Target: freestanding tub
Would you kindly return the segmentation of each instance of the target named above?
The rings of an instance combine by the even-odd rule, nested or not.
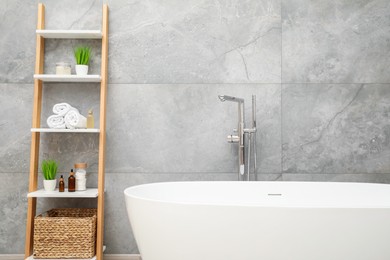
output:
[[[390,185],[382,184],[309,182],[173,182],[148,184],[131,187],[124,191],[128,214],[137,244],[143,260],[390,260]]]

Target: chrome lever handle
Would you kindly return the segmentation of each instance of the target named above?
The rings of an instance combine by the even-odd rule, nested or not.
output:
[[[239,136],[235,135],[228,135],[227,138],[227,142],[230,143],[238,143],[240,139]]]

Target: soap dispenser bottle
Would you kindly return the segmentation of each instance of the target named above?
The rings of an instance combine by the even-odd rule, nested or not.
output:
[[[94,120],[93,111],[91,108],[88,113],[87,120],[87,128],[94,128]]]
[[[68,182],[68,192],[75,192],[75,187],[76,179],[74,175],[73,169],[71,169],[71,171],[69,175]]]

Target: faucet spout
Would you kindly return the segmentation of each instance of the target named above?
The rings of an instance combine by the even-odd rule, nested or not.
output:
[[[218,96],[221,102],[228,101],[236,102],[240,103],[244,103],[244,99],[231,96],[224,95],[220,95]]]

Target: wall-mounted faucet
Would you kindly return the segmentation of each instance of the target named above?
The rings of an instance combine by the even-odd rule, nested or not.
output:
[[[237,134],[232,134],[228,136],[227,141],[230,143],[238,143],[238,164],[239,168],[238,175],[238,180],[250,180],[250,168],[251,146],[253,146],[254,154],[254,172],[255,180],[257,180],[256,169],[256,130],[256,96],[252,94],[252,128],[245,128],[245,120],[244,99],[236,97],[224,95],[218,95],[221,102],[227,101],[238,102],[238,128],[232,130]],[[248,135],[248,141],[246,141],[246,135]],[[246,157],[246,150],[248,154]]]

